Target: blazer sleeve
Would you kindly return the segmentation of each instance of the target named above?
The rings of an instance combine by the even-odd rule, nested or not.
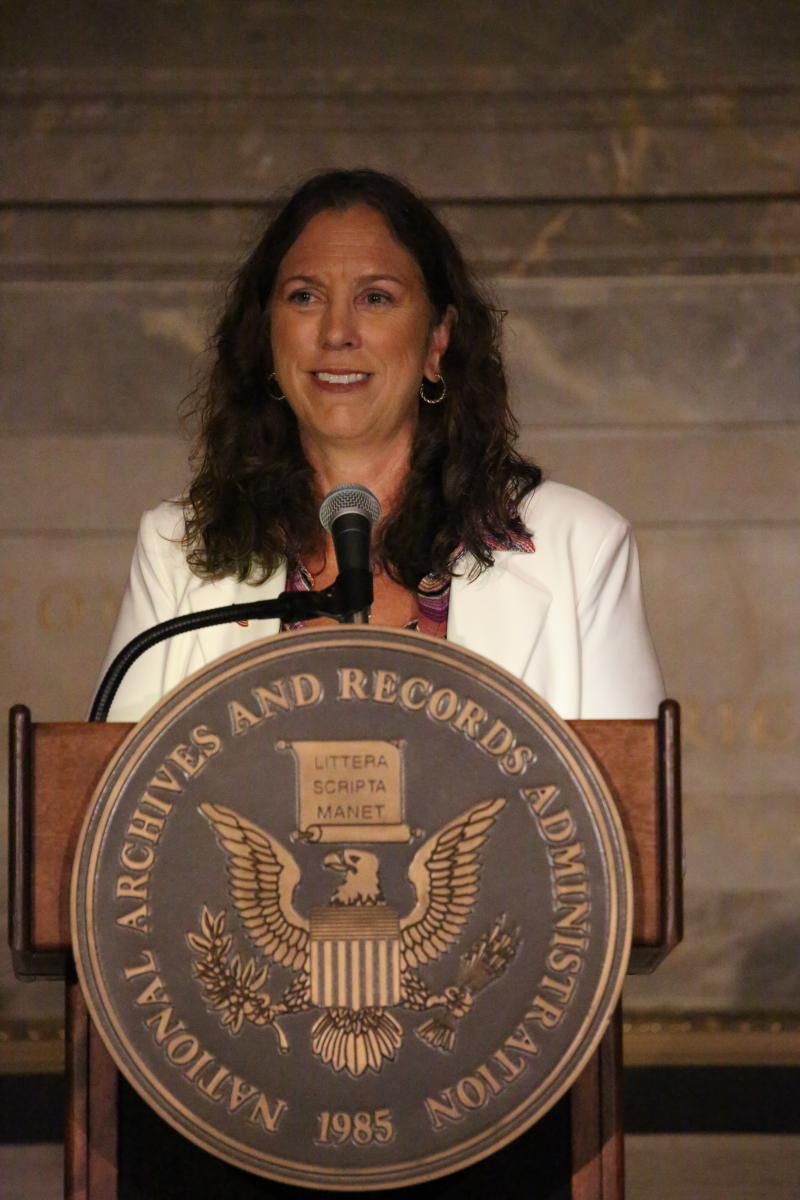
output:
[[[630,526],[620,518],[607,533],[598,549],[578,601],[581,650],[581,716],[585,718],[653,718],[665,694],[664,683],[653,645],[644,610],[637,548]]]
[[[142,516],[128,581],[97,686],[118,652],[139,633],[175,615],[178,611],[176,559],[185,562],[182,549],[176,541],[179,531],[174,506],[163,506]],[[135,661],[122,680],[109,712],[109,721],[136,721],[155,704],[167,689],[165,675],[167,645],[166,640],[149,649]]]

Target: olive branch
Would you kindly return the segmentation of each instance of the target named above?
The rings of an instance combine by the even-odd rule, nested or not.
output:
[[[269,969],[265,964],[259,969],[253,958],[244,961],[238,952],[231,957],[232,935],[225,932],[225,910],[214,917],[207,907],[203,905],[200,933],[189,932],[186,936],[190,946],[200,956],[193,959],[193,973],[200,980],[207,1005],[211,1011],[222,1012],[221,1023],[231,1034],[238,1035],[245,1020],[257,1026],[271,1025],[276,1034],[281,1052],[289,1050],[288,1042],[276,1019],[286,1011],[283,1005],[273,1005],[269,993],[262,990],[268,979]]]

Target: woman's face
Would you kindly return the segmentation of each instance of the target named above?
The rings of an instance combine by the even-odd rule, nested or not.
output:
[[[274,370],[282,390],[296,416],[305,445],[314,447],[380,444],[412,435],[419,407],[419,389],[423,375],[434,381],[447,344],[455,313],[451,308],[439,325],[432,326],[433,315],[419,267],[408,251],[394,238],[382,216],[368,205],[356,205],[343,212],[323,211],[312,218],[282,260],[270,305],[270,328]]]

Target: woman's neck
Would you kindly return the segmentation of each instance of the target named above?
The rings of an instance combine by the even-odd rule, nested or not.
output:
[[[412,436],[397,438],[384,447],[357,447],[345,445],[332,445],[304,444],[304,452],[315,474],[320,496],[324,496],[336,486],[356,483],[369,488],[379,501],[384,517],[392,509],[404,485],[409,469]]]

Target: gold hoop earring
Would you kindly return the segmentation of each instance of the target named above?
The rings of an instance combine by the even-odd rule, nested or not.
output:
[[[267,382],[267,391],[270,398],[277,402],[286,402],[286,397],[280,389],[280,384],[274,371],[270,373]],[[271,380],[275,380],[278,387],[278,394],[275,393],[270,386]]]
[[[430,397],[425,394],[424,386],[425,380],[424,376],[419,390],[419,394],[422,401],[430,405],[439,405],[444,399],[447,393],[446,384],[442,375],[437,373],[436,378],[441,384],[441,394],[437,397]]]

